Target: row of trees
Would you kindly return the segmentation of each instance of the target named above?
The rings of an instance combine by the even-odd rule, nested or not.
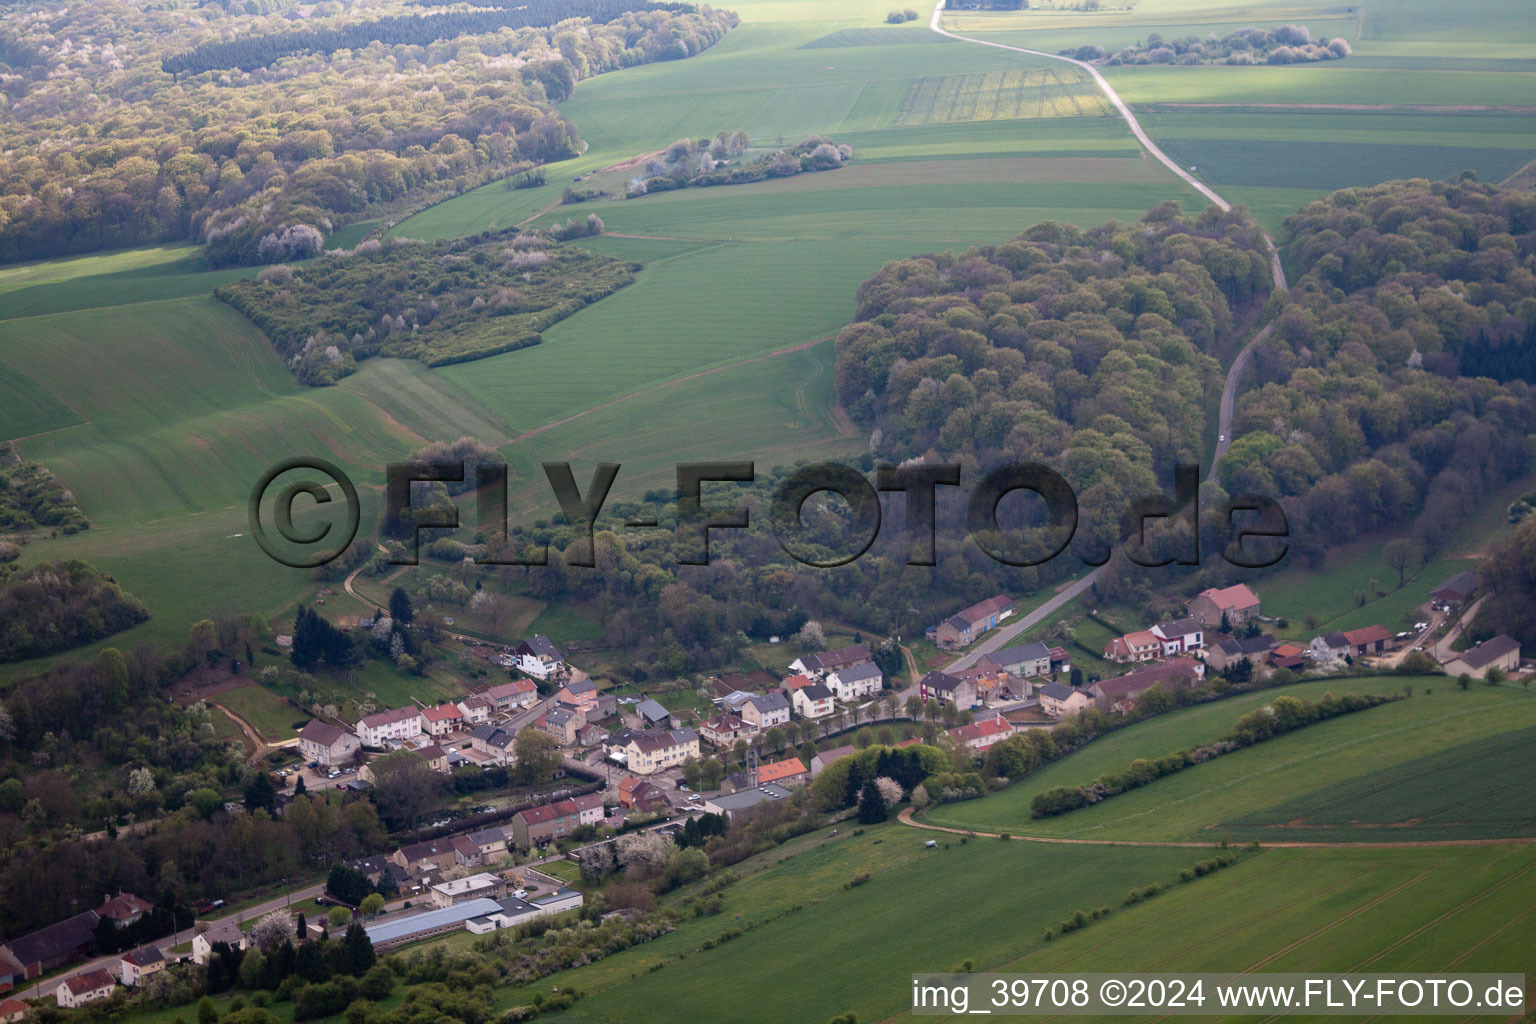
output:
[[[0,534],[22,533],[35,530],[50,529],[60,534],[71,535],[89,528],[90,524],[72,493],[41,463],[21,462],[6,466],[0,460]]]
[[[1206,64],[1251,65],[1259,64],[1278,65],[1334,60],[1348,57],[1352,51],[1347,39],[1339,38],[1314,40],[1309,29],[1304,25],[1290,24],[1267,30],[1251,26],[1238,29],[1219,39],[1213,31],[1203,40],[1194,35],[1165,40],[1161,34],[1153,33],[1144,41],[1110,54],[1103,46],[1089,45],[1061,52],[1080,60],[1101,61],[1109,66],[1159,64],[1176,64],[1188,66]]]

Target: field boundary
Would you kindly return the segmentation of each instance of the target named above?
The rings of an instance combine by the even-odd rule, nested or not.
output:
[[[1288,849],[1407,849],[1447,847],[1520,846],[1536,845],[1536,836],[1506,838],[1372,842],[1320,842],[1280,841],[1259,843],[1261,848]],[[1204,849],[1219,848],[1221,844],[1209,842],[1095,839],[1039,836],[1006,833],[1008,839],[1027,842],[1077,845]],[[906,825],[921,829],[978,838],[1002,838],[1005,834],[937,825],[914,820],[912,807],[906,807],[898,814],[897,820]],[[1232,844],[1231,849],[1241,848],[1241,844]]]

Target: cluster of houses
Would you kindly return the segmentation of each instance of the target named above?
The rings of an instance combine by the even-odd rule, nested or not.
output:
[[[742,675],[725,675],[714,680],[718,712],[699,727],[699,735],[713,746],[724,749],[797,718],[814,721],[837,714],[841,707],[859,707],[878,697],[886,682],[867,645],[860,643],[799,657],[789,665],[789,675],[781,680],[761,669]]]
[[[107,894],[100,906],[0,944],[0,992],[6,991],[60,967],[93,955],[97,948],[97,930],[104,920],[118,929],[128,928],[153,910],[152,904],[134,894],[121,891],[115,895]]]
[[[1012,600],[1004,595],[998,595],[963,609],[944,621],[927,629],[925,635],[930,641],[943,650],[956,650],[968,646],[982,635],[1012,615],[1014,610]]]
[[[925,702],[932,700],[942,705],[964,710],[982,706],[992,701],[1029,698],[1058,674],[1071,672],[1070,654],[1063,648],[1035,642],[1001,650],[984,655],[970,668],[953,672],[934,670],[923,676],[918,685],[918,696]]]

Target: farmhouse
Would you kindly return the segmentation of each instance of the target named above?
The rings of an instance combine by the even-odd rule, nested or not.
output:
[[[802,717],[812,719],[824,717],[832,714],[834,710],[834,698],[832,690],[822,683],[815,683],[793,691],[792,700],[794,711]]]
[[[1085,709],[1092,703],[1092,698],[1087,692],[1062,683],[1052,683],[1040,688],[1038,695],[1041,710],[1053,718],[1061,718]]]
[[[1501,634],[1453,657],[1442,666],[1449,675],[1458,676],[1464,673],[1477,678],[1484,678],[1489,670],[1496,669],[1502,672],[1509,672],[1518,668],[1520,659],[1520,643],[1506,634]]]
[[[1013,735],[1015,731],[1014,727],[1000,716],[949,730],[948,734],[959,746],[976,751],[982,751],[994,744]]]
[[[1307,650],[1294,644],[1281,644],[1270,652],[1269,659],[1271,665],[1277,668],[1283,668],[1295,671],[1304,670]]]
[[[1204,666],[1190,658],[1176,658],[1165,663],[1136,670],[1119,677],[1099,681],[1087,688],[1104,710],[1129,711],[1143,694],[1155,685],[1170,694],[1177,689],[1193,685],[1203,676]]]
[[[527,675],[546,681],[561,677],[565,674],[566,668],[562,657],[555,646],[544,635],[534,635],[520,644],[514,652],[518,669]]]
[[[1343,632],[1336,631],[1314,637],[1309,644],[1308,654],[1315,661],[1321,663],[1342,659],[1350,653],[1349,641]]]
[[[194,963],[206,964],[216,944],[223,943],[237,950],[243,950],[250,947],[250,938],[233,922],[226,921],[214,925],[209,929],[194,936],[191,946]]]
[[[859,643],[827,651],[804,656],[790,663],[789,669],[793,672],[821,678],[830,672],[834,672],[871,660],[871,652],[866,644]]]
[[[1349,646],[1349,653],[1356,657],[1381,654],[1392,639],[1392,632],[1384,625],[1374,625],[1344,632],[1344,636]]]
[[[995,626],[1013,613],[1012,600],[1002,594],[964,609],[938,625],[934,631],[934,642],[943,649],[955,649],[967,646],[981,635]]]
[[[1218,671],[1224,671],[1229,667],[1243,660],[1263,660],[1263,656],[1276,644],[1271,637],[1261,635],[1257,637],[1241,638],[1223,637],[1210,648],[1206,657],[1207,664]]]
[[[1211,588],[1202,592],[1188,602],[1189,616],[1204,629],[1218,628],[1222,623],[1224,614],[1229,625],[1238,625],[1258,616],[1260,612],[1260,601],[1246,585],[1238,584],[1227,588]]]
[[[980,662],[992,665],[1011,675],[1021,678],[1028,678],[1039,675],[1045,675],[1051,673],[1051,659],[1050,650],[1045,644],[1037,642],[1004,649],[981,657]]]
[[[852,703],[878,694],[884,686],[883,674],[875,662],[864,662],[828,673],[824,681],[840,701]]]
[[[75,1008],[92,1001],[110,997],[116,984],[111,974],[102,967],[68,978],[54,990],[58,1007]]]
[[[318,720],[310,720],[298,732],[301,757],[308,762],[317,762],[322,765],[343,764],[353,759],[361,749],[361,742],[357,736],[338,727]]]
[[[0,1002],[0,1024],[18,1024],[27,1017],[31,1009],[30,1005],[15,998],[7,998]]]
[[[419,711],[414,708],[401,708],[368,715],[358,721],[355,732],[364,747],[382,748],[391,740],[402,741],[414,738],[423,734],[423,722]]]
[[[1104,648],[1103,655],[1104,659],[1119,662],[1137,662],[1155,659],[1163,654],[1164,639],[1150,630],[1142,630],[1126,634],[1111,640]]]
[[[88,910],[80,914],[11,940],[0,951],[6,952],[20,966],[22,977],[29,980],[71,962],[84,958],[96,948],[95,930],[100,918],[94,910]]]
[[[923,701],[935,700],[942,704],[951,704],[960,709],[972,708],[977,702],[976,688],[973,682],[935,669],[923,676],[919,683],[919,695]]]

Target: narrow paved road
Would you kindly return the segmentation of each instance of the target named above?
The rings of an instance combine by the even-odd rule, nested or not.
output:
[[[945,667],[946,672],[957,672],[972,667],[982,656],[1004,648],[1018,635],[1043,621],[1056,611],[1088,590],[1106,568],[1107,564],[1090,572],[1056,594],[1029,613],[998,629],[989,637],[975,646],[970,652],[954,660]]]
[[[1187,184],[1225,212],[1231,209],[1230,203],[1179,165],[1153,142],[1130,109],[1095,65],[1075,58],[954,33],[942,28],[942,16],[947,0],[938,0],[932,13],[929,27],[933,32],[952,39],[1072,64],[1088,74],[1121,116],[1134,136],[1147,152]],[[1270,330],[1266,327],[1239,352],[1227,374],[1220,407],[1218,441],[1206,479],[1214,480],[1217,464],[1230,443],[1237,385],[1250,360],[1254,347]],[[1287,282],[1277,248],[1268,233],[1263,235],[1271,256],[1272,273],[1275,289],[1285,289]],[[963,668],[969,665],[956,662],[951,668]]]

